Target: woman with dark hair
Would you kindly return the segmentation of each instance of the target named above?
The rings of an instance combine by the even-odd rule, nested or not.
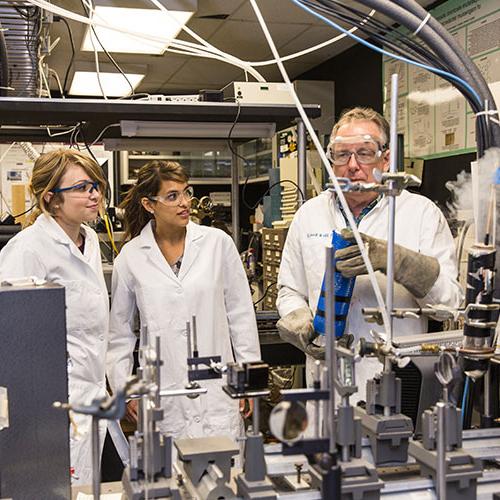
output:
[[[33,276],[65,286],[68,363],[68,382],[69,402],[75,404],[89,404],[93,399],[105,396],[105,366],[108,332],[109,306],[108,295],[103,275],[98,236],[86,223],[96,220],[103,207],[103,196],[106,186],[106,180],[99,165],[89,157],[70,149],[58,149],[42,155],[35,161],[29,188],[32,196],[34,208],[27,222],[27,227],[10,240],[0,253],[0,280]],[[90,484],[92,480],[91,417],[73,413],[70,428],[70,449],[73,484]],[[102,421],[100,428],[102,445],[105,436],[106,424]]]
[[[137,183],[128,193],[123,203],[126,234],[132,240],[124,245],[114,264],[110,336],[111,345],[108,372],[109,380],[114,390],[122,386],[131,372],[133,363],[132,355],[136,339],[133,330],[135,310],[139,311],[141,331],[147,330],[148,339],[152,340],[158,335],[161,340],[161,389],[182,389],[187,383],[187,325],[195,315],[197,324],[198,351],[200,356],[222,355],[222,363],[260,360],[260,352],[254,311],[247,279],[237,250],[231,238],[221,230],[194,224],[189,218],[193,192],[184,169],[177,162],[153,161],[139,169]],[[242,431],[242,421],[237,403],[222,392],[222,379],[203,381],[203,386],[208,388],[208,393],[196,399],[180,398],[162,398],[164,419],[160,426],[162,431],[174,437],[199,437],[225,434],[237,438]],[[131,414],[137,405],[131,404]]]

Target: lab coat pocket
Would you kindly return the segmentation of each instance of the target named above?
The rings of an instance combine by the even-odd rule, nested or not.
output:
[[[66,318],[68,331],[79,329],[84,329],[90,331],[105,328],[105,324],[107,313],[107,306],[103,296],[103,292],[98,286],[94,286],[84,280],[61,280],[59,283],[65,287],[66,311]]]

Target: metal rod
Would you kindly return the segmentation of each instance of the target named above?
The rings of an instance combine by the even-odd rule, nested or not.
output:
[[[488,419],[491,417],[491,385],[490,372],[490,368],[488,368],[484,375],[484,407],[483,409],[484,413],[483,418]]]
[[[386,306],[389,319],[389,330],[387,333],[387,346],[392,348],[393,324],[393,319],[392,312],[394,304],[394,255],[395,233],[395,220],[396,198],[394,194],[388,194],[388,227],[387,250],[387,269],[386,274],[387,278],[386,293]],[[397,172],[397,109],[398,87],[398,74],[391,75],[391,107],[390,130],[390,158],[389,169],[391,173]],[[388,373],[393,369],[390,361],[387,357],[384,364],[384,371]],[[389,181],[389,187],[391,190],[394,186],[394,181]],[[384,415],[387,411],[384,407]]]
[[[231,205],[232,227],[232,234],[233,240],[239,251],[239,235],[240,231],[239,208],[239,176],[238,159],[237,155],[233,153],[231,161]]]
[[[326,249],[325,295],[325,319],[326,349],[327,387],[329,391],[329,399],[326,405],[328,409],[327,416],[327,423],[329,442],[329,452],[333,454],[336,449],[335,422],[334,421],[335,399],[335,384],[334,384],[336,364],[335,337],[335,330],[334,323],[335,319],[334,272],[334,248],[329,245]]]
[[[155,363],[155,382],[157,389],[155,395],[155,404],[156,408],[159,408],[161,403],[160,400],[159,390],[161,382],[160,374],[161,364],[160,341],[160,337],[156,335],[155,340],[155,348],[156,352]]]
[[[446,500],[446,450],[445,413],[446,405],[442,402],[436,402],[437,416],[437,459],[436,476],[437,498],[440,500]]]
[[[200,388],[202,387],[194,389],[179,389],[175,390],[167,389],[159,391],[159,397],[168,397],[185,396],[203,394],[207,394],[207,388]]]
[[[254,397],[253,399],[252,397],[253,403],[252,424],[253,430],[253,434],[255,435],[259,435],[260,431],[259,432],[260,422],[260,416],[259,399],[258,397]]]
[[[93,482],[93,495],[94,499],[99,500],[100,498],[100,455],[99,432],[99,420],[97,416],[92,416],[92,466],[93,474],[92,478]]]
[[[319,433],[320,427],[320,400],[314,402],[314,437],[317,438],[321,435]],[[321,387],[321,364],[319,360],[315,361],[314,383],[314,387],[320,389]]]
[[[307,168],[306,149],[307,143],[306,136],[306,132],[304,123],[301,119],[297,119],[297,142],[298,164],[298,185],[300,189],[304,196],[304,199],[299,202],[304,203],[307,197],[306,190],[307,192]]]
[[[196,316],[192,315],[192,324],[193,344],[193,356],[196,357],[198,356],[198,350],[197,335]]]

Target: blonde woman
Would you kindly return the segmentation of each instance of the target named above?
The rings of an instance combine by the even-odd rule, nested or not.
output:
[[[74,150],[60,149],[42,155],[35,161],[30,186],[34,207],[26,227],[11,240],[0,253],[0,279],[33,276],[65,286],[67,335],[69,403],[89,403],[93,398],[105,396],[105,363],[108,335],[109,301],[102,270],[98,238],[95,231],[85,224],[95,220],[103,206],[103,195],[106,185],[106,181],[98,164],[88,157]],[[70,448],[73,484],[90,484],[92,480],[91,443],[91,417],[74,414],[70,435]],[[101,430],[101,444],[104,440],[106,427],[103,422]]]

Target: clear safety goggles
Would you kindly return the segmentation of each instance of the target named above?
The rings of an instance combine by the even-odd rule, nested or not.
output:
[[[174,206],[180,203],[181,198],[189,202],[194,196],[194,192],[193,187],[189,186],[183,191],[171,191],[164,195],[149,196],[148,198],[153,201],[158,201],[168,206]]]
[[[65,192],[80,196],[86,196],[93,193],[95,190],[98,194],[100,192],[99,183],[96,181],[90,181],[86,180],[79,183],[75,185],[67,187],[61,187],[52,189],[52,193],[58,193]]]
[[[347,165],[353,154],[358,163],[364,165],[369,165],[377,163],[382,156],[383,152],[387,150],[387,146],[382,144],[375,138],[368,134],[363,135],[349,136],[337,136],[330,141],[327,150],[327,157],[331,163],[337,166],[342,166]]]

